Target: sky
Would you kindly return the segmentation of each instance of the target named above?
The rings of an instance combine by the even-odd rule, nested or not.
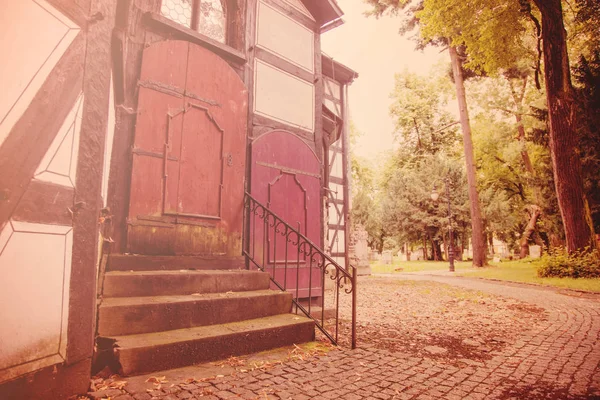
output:
[[[425,75],[440,59],[444,60],[449,59],[447,55],[434,48],[428,49],[424,52],[416,51],[414,42],[398,33],[400,23],[398,18],[384,17],[377,19],[373,17],[366,17],[362,14],[370,8],[360,0],[336,0],[344,12],[345,24],[322,35],[322,50],[335,60],[351,68],[359,73],[359,78],[353,82],[349,89],[350,116],[358,129],[362,134],[353,150],[357,154],[364,157],[373,158],[382,151],[393,147],[394,120],[389,116],[390,94],[394,87],[394,75],[406,69]]]

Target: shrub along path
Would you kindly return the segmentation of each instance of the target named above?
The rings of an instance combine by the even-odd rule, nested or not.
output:
[[[188,398],[209,399],[243,398],[248,399],[585,399],[600,398],[600,295],[560,292],[547,288],[446,276],[403,274],[394,276],[361,277],[359,283],[358,339],[360,348],[353,351],[342,348],[329,351],[290,349],[281,360],[258,364],[250,359],[235,359],[219,364],[188,369],[175,375],[169,372],[157,374],[146,383],[147,377],[94,382],[98,387],[113,386],[107,390],[93,393],[91,397],[102,398],[109,392],[112,400],[184,399]],[[342,317],[348,315],[347,304]]]

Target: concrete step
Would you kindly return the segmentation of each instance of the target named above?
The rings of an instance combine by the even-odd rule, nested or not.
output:
[[[99,308],[98,332],[102,336],[114,336],[166,331],[201,326],[221,324],[287,313],[291,311],[292,294],[273,290],[259,290],[261,291],[219,293],[192,295],[140,297],[125,297],[105,298]]]
[[[303,316],[294,314],[280,314],[280,315],[225,324],[184,329],[155,333],[115,337],[117,346],[115,352],[125,375],[139,374],[175,368],[247,354],[289,345],[302,343],[314,340],[314,321]]]
[[[245,269],[245,262],[243,257],[196,256],[158,256],[136,255],[114,254],[109,257],[107,271],[137,271],[160,270],[180,270],[184,269],[195,270],[217,270],[240,269]]]
[[[213,293],[234,291],[234,292],[258,290],[264,290],[269,288],[269,274],[265,272],[240,270],[233,271],[217,270],[196,271],[188,270],[181,270],[177,271],[114,271],[105,273],[103,297],[128,297],[151,296],[182,295],[198,293]]]

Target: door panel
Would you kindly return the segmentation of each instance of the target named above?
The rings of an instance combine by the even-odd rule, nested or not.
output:
[[[287,223],[302,233],[318,246],[320,245],[320,188],[321,182],[320,163],[314,152],[303,140],[289,132],[278,130],[265,134],[254,141],[252,147],[251,193],[260,202],[264,204]],[[266,234],[263,224],[252,228],[256,243],[263,243],[262,237],[267,236],[267,247],[254,249],[259,253],[263,252],[269,265],[267,270],[281,282],[285,280],[288,290],[295,291],[298,282],[299,297],[307,297],[309,286],[312,286],[313,297],[320,296],[321,284],[321,272],[318,267],[311,265],[310,261],[302,254],[298,255],[297,247],[287,243],[281,236],[268,228]],[[286,268],[287,274],[283,273]]]
[[[215,121],[210,119],[208,109],[190,102],[183,118],[183,135],[182,139],[178,198],[179,202],[178,213],[189,215],[201,215],[210,218],[221,218],[221,192],[223,173],[223,130]]]
[[[244,185],[247,108],[247,90],[234,70],[218,56],[199,46],[179,41],[165,41],[153,44],[144,51],[135,139],[129,215],[128,251],[143,254],[218,254],[238,255],[241,251],[242,216]],[[162,245],[156,246],[157,239]]]
[[[296,176],[288,173],[283,173],[268,185],[268,200],[267,205],[273,212],[281,217],[290,225],[301,232],[302,234],[307,235],[307,194],[306,190],[299,181]],[[270,263],[284,262],[286,260],[293,263],[298,259],[298,253],[292,249],[288,245],[287,241],[282,240],[276,241],[281,238],[269,237],[270,243],[268,255]],[[300,257],[302,261],[306,257]]]

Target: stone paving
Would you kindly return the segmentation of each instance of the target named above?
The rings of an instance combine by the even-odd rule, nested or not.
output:
[[[443,276],[403,274],[385,278],[418,281],[429,281],[511,298],[544,309],[547,317],[528,326],[515,326],[520,332],[500,349],[492,351],[487,359],[460,361],[399,351],[391,351],[374,347],[361,347],[355,350],[337,349],[323,355],[290,360],[254,370],[236,369],[210,377],[154,385],[149,389],[142,385],[127,384],[122,388],[91,394],[95,398],[109,398],[113,400],[128,400],[227,399],[231,398],[254,399],[424,399],[600,399],[600,297],[525,285]],[[362,280],[361,290],[368,288],[368,280]]]

